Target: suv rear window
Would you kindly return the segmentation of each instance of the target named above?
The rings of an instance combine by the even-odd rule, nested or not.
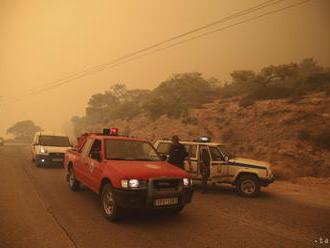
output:
[[[167,155],[169,154],[169,150],[171,145],[171,143],[159,143],[157,149],[158,152],[163,155]]]
[[[191,158],[195,158],[197,157],[196,152],[197,154],[197,145],[189,144],[184,144],[185,147],[187,152],[189,153]]]
[[[163,155],[168,155],[169,153],[170,148],[172,144],[173,143],[164,142],[162,142],[158,144],[157,149],[158,152]],[[186,151],[189,153],[191,158],[196,158],[197,156],[197,145],[191,144],[184,144],[182,141],[182,143],[185,147]]]

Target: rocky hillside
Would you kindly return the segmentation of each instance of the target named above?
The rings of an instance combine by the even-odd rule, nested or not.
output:
[[[330,96],[325,93],[317,93],[298,98],[258,101],[249,107],[239,107],[240,98],[230,98],[203,105],[202,108],[195,109],[187,116],[181,119],[172,119],[164,115],[157,119],[152,119],[143,113],[130,120],[117,120],[108,124],[110,126],[116,126],[129,135],[147,138],[152,141],[161,138],[170,137],[174,134],[178,134],[181,138],[190,140],[201,135],[209,135],[216,141],[223,142],[229,151],[236,155],[272,162],[274,173],[280,178],[290,178],[307,176],[330,177],[330,149],[329,145],[330,119]],[[94,125],[94,128],[101,128]]]

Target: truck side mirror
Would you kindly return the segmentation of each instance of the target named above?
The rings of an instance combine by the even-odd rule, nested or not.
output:
[[[167,160],[167,156],[163,154],[161,155],[160,156],[160,157],[162,161],[166,161]]]
[[[100,151],[92,151],[91,154],[91,158],[98,161],[101,161],[102,159]]]

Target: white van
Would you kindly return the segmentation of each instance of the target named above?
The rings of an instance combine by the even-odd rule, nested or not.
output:
[[[32,159],[36,164],[37,167],[42,167],[48,165],[54,166],[58,165],[63,166],[64,159],[64,155],[67,150],[72,148],[69,139],[66,135],[49,131],[42,131],[36,133],[33,140],[32,147]]]

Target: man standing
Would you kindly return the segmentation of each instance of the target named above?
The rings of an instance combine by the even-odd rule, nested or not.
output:
[[[207,182],[210,175],[210,162],[211,160],[210,155],[207,149],[207,147],[203,147],[203,146],[199,149],[201,149],[200,156],[200,170],[202,177],[202,192],[203,194],[206,193],[207,187]]]
[[[184,145],[181,144],[178,136],[176,135],[175,134],[172,138],[172,144],[169,151],[169,155],[168,162],[182,169],[184,169],[184,163],[185,159],[187,159],[189,166],[190,167],[191,167],[191,163],[190,159],[189,154],[186,150],[184,146]]]

